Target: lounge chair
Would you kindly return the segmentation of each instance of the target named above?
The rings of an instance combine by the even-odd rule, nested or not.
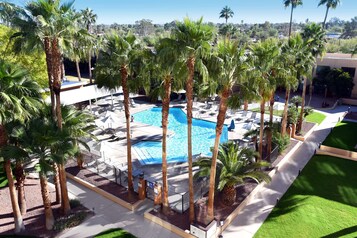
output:
[[[252,112],[251,117],[244,122],[251,122],[255,121],[257,113],[256,112]]]
[[[130,98],[130,103],[131,107],[136,107],[136,103],[135,103],[134,99]]]
[[[248,111],[244,110],[241,115],[237,118],[235,119],[238,121],[244,121],[247,116]]]

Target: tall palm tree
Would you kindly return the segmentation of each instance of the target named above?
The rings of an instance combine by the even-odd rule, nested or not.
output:
[[[313,65],[311,73],[312,73],[312,75],[315,70],[316,62],[316,58],[319,56],[323,56],[325,52],[326,48],[326,43],[325,30],[319,25],[315,23],[313,23],[306,26],[301,34],[302,37],[308,46],[312,55],[314,58]],[[308,104],[309,106],[312,96],[312,80],[310,83],[309,92],[310,96]],[[300,118],[298,126],[298,130],[302,129],[301,128],[302,119],[303,115],[301,114],[300,113]],[[303,100],[305,100],[305,95],[302,95]],[[303,107],[305,106],[305,102],[304,101]],[[302,107],[302,112],[304,111]],[[306,85],[303,86],[306,88]]]
[[[100,56],[97,61],[97,65],[95,69],[95,76],[98,87],[103,87],[111,89],[122,87],[124,98],[124,104],[126,121],[127,141],[127,150],[128,172],[128,190],[133,192],[132,169],[131,146],[130,119],[129,96],[129,89],[128,84],[134,77],[133,63],[141,46],[132,33],[129,33],[123,37],[118,35],[112,34],[107,35],[103,51],[101,51]]]
[[[183,22],[177,22],[176,27],[173,31],[173,39],[176,39],[177,51],[185,58],[187,69],[186,87],[187,109],[188,150],[189,178],[189,195],[190,205],[189,218],[191,223],[194,219],[194,201],[192,159],[192,118],[193,96],[194,75],[197,70],[206,81],[208,76],[208,72],[203,60],[201,60],[209,55],[211,46],[210,43],[213,37],[213,28],[207,24],[203,24],[203,18],[201,18],[197,21],[192,21],[188,18],[185,18]]]
[[[234,12],[227,6],[226,6],[221,10],[219,18],[225,18],[226,21],[226,25],[227,23],[228,19],[233,17],[234,16]]]
[[[232,142],[220,145],[219,150],[217,164],[217,175],[219,179],[215,185],[222,193],[222,200],[226,205],[231,206],[236,200],[236,185],[243,184],[245,183],[247,179],[253,179],[258,183],[262,181],[268,182],[271,180],[267,173],[257,170],[270,165],[264,161],[255,162],[255,156],[256,152],[254,150],[247,147],[240,147]],[[212,162],[210,158],[201,158],[194,164],[200,167],[197,176],[202,177],[207,177],[210,173],[211,164]]]
[[[326,5],[326,11],[324,20],[322,26],[323,29],[325,29],[326,22],[328,14],[330,8],[333,9],[334,9],[340,4],[340,0],[320,0],[319,4],[318,5],[318,6],[325,5]]]
[[[272,39],[271,39],[261,42],[251,46],[252,58],[252,65],[254,68],[250,75],[253,78],[257,81],[257,89],[259,93],[260,97],[260,122],[259,145],[259,153],[260,159],[262,159],[263,151],[263,143],[264,121],[265,107],[265,103],[270,100],[275,91],[277,83],[276,82],[277,79],[274,70],[275,61],[276,62],[280,53],[280,49],[276,41]]]
[[[296,7],[303,4],[302,0],[284,0],[284,2],[283,2],[285,7],[287,7],[291,6],[290,22],[289,29],[289,39],[291,35],[292,23],[293,12]]]
[[[71,33],[76,30],[75,25],[78,24],[79,15],[74,12],[73,7],[73,2],[61,4],[60,0],[35,0],[29,2],[23,7],[18,7],[16,14],[11,20],[12,26],[17,30],[13,36],[15,49],[16,52],[23,52],[42,49],[46,55],[47,70],[49,82],[49,86],[51,93],[51,101],[53,108],[53,116],[56,117],[58,127],[61,128],[62,126],[61,106],[60,101],[62,62],[62,47],[70,38],[66,37],[74,34]]]
[[[242,84],[245,72],[248,68],[246,62],[246,58],[244,55],[245,51],[245,47],[240,47],[237,42],[233,43],[227,40],[218,43],[215,53],[211,60],[210,75],[216,83],[218,90],[218,94],[220,97],[219,112],[217,116],[216,132],[214,146],[213,148],[212,161],[210,173],[210,183],[208,199],[208,219],[213,221],[214,215],[214,202],[216,167],[219,145],[226,115],[229,100],[239,104],[239,100],[232,98],[234,97],[238,97],[238,95],[232,95],[232,90],[234,86]],[[232,106],[238,107],[240,105],[231,105]]]
[[[93,33],[92,32],[91,26],[96,23],[97,16],[91,9],[87,8],[86,9],[81,11],[82,19],[83,22],[89,34]],[[87,48],[88,60],[88,64],[89,74],[90,84],[92,84],[92,66],[91,64],[93,47],[90,40],[89,42],[88,40]]]
[[[170,104],[170,98],[172,87],[175,91],[184,88],[184,84],[183,80],[177,80],[174,75],[178,73],[183,71],[178,69],[185,67],[184,61],[179,59],[179,56],[175,50],[174,40],[170,38],[162,38],[155,46],[155,50],[156,54],[152,58],[152,73],[153,77],[158,79],[161,87],[156,87],[159,91],[157,94],[161,95],[162,101],[162,169],[163,193],[163,210],[165,213],[169,211],[168,190],[167,167],[167,140],[168,120]]]
[[[36,114],[39,103],[40,97],[39,91],[40,87],[35,82],[27,78],[27,72],[13,65],[7,64],[1,61],[0,62],[0,150],[8,144],[8,136],[4,126],[8,122],[14,120],[24,120],[30,118],[32,114]],[[11,167],[11,158],[4,157],[5,163],[5,169],[9,185],[10,195],[13,211],[15,223],[15,233],[21,232],[25,229],[21,213],[18,204],[18,200],[15,189]]]

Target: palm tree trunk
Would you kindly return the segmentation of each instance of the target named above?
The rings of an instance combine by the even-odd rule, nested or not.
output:
[[[54,218],[51,205],[51,202],[48,189],[47,180],[46,176],[41,173],[40,176],[40,181],[42,198],[45,212],[45,216],[46,222],[45,221],[46,229],[48,230],[52,230],[53,228],[54,222]]]
[[[260,123],[259,146],[259,160],[262,160],[263,158],[263,138],[264,126],[264,122],[265,106],[265,100],[263,99],[261,100],[260,109],[261,113],[260,118]]]
[[[66,174],[64,164],[58,164],[59,174],[60,180],[61,194],[62,204],[61,202],[61,207],[63,214],[67,215],[69,214],[71,209],[70,206],[68,192],[67,185]]]
[[[325,15],[323,23],[322,29],[325,29],[325,26],[328,14],[329,10],[329,7],[327,6]]]
[[[281,125],[281,135],[285,135],[286,134],[287,122],[288,106],[289,99],[290,93],[290,88],[286,88],[285,99],[284,109],[283,113],[283,117]]]
[[[249,106],[248,100],[244,100],[244,111],[247,111],[248,109],[248,104]]]
[[[61,77],[60,79],[61,73],[61,55],[58,44],[58,39],[52,39],[51,50],[52,48],[52,70],[54,82],[53,83],[53,90],[55,95],[56,107],[56,113],[57,125],[60,130],[62,129],[62,122],[61,103],[60,99],[61,85]]]
[[[270,162],[271,160],[272,141],[273,125],[273,116],[274,98],[274,93],[272,93],[272,95],[270,99],[269,112],[270,110],[269,126],[267,130],[267,161]]]
[[[208,201],[208,218],[210,221],[214,219],[214,195],[215,191],[216,173],[216,165],[217,161],[218,153],[220,138],[222,133],[222,129],[224,124],[226,114],[228,101],[227,103],[227,101],[230,94],[230,89],[228,88],[222,92],[221,100],[220,101],[219,112],[217,116],[216,132],[213,152],[212,159],[210,174],[209,190]]]
[[[81,74],[79,65],[79,61],[77,60],[75,61],[76,65],[77,75],[79,81],[81,81]]]
[[[292,27],[292,20],[293,14],[293,10],[294,8],[292,3],[291,6],[291,12],[290,19],[289,32],[289,36],[288,34],[289,38],[290,39]]]
[[[89,49],[88,56],[88,60],[89,74],[90,84],[93,84],[92,77],[92,67],[91,63],[92,55],[90,50]]]
[[[127,153],[128,173],[128,188],[129,192],[133,192],[134,190],[133,186],[132,173],[132,169],[131,148],[131,139],[130,120],[129,99],[129,92],[127,84],[127,80],[128,74],[126,65],[123,65],[120,70],[121,75],[122,79],[122,86],[124,98],[124,104],[126,121],[127,141]]]
[[[223,203],[229,206],[233,205],[236,199],[236,190],[234,186],[232,185],[226,185],[223,189]]]
[[[167,169],[167,156],[166,152],[167,140],[168,116],[169,112],[170,97],[171,91],[171,75],[167,75],[164,82],[165,94],[162,103],[162,127],[163,131],[162,146],[162,170],[163,192],[163,209],[164,213],[168,212],[169,211],[168,190]]]
[[[50,91],[51,107],[52,116],[54,120],[56,119],[55,106],[55,98],[53,88],[53,82],[54,80],[52,70],[53,65],[52,64],[52,52],[49,38],[46,37],[44,40],[44,46],[46,58],[46,63],[48,78],[49,87]]]
[[[24,187],[25,179],[26,178],[25,175],[22,162],[18,161],[17,160],[15,168],[14,173],[16,180],[16,188],[18,192],[18,197],[19,207],[22,215],[25,215],[27,210],[25,195]]]
[[[186,84],[187,109],[187,122],[188,150],[188,154],[189,176],[189,220],[191,224],[194,220],[194,199],[193,176],[193,171],[192,166],[193,168],[192,162],[193,164],[192,157],[192,118],[193,96],[193,80],[194,74],[195,58],[191,56],[188,60],[187,63],[188,70],[189,72]]]
[[[303,90],[302,95],[301,110],[298,123],[297,127],[297,131],[300,131],[302,127],[303,117],[304,113],[305,101],[306,91],[307,77],[304,77]]]
[[[18,199],[16,193],[13,177],[12,171],[11,168],[11,164],[10,160],[6,160],[5,163],[5,169],[8,181],[9,192],[10,192],[11,203],[13,211],[15,227],[15,233],[19,233],[25,230],[25,228],[23,220],[18,203]]]
[[[60,204],[61,202],[61,192],[60,185],[59,172],[58,167],[56,163],[53,163],[54,176],[53,180],[54,179],[55,190],[56,198],[56,204]]]

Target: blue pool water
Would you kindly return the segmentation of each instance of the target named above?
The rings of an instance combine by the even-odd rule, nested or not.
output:
[[[174,132],[174,135],[167,139],[167,159],[168,163],[177,162],[187,162],[187,118],[185,113],[179,108],[170,108],[168,130]],[[194,155],[198,154],[211,155],[210,149],[214,144],[216,123],[198,119],[193,119],[192,126],[192,154]],[[147,141],[143,141],[133,145],[133,146],[140,158],[140,162],[143,164],[158,164],[162,163],[162,142]],[[135,121],[159,127],[161,127],[162,116],[161,111],[162,111],[161,107],[157,107],[134,114]],[[227,126],[224,126],[221,137],[221,143],[228,141],[228,131]]]

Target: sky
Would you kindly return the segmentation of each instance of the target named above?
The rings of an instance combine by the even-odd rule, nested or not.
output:
[[[225,19],[219,18],[219,13],[225,5],[229,7],[234,11],[234,17],[228,20],[231,23],[261,23],[268,21],[273,23],[280,22],[289,22],[290,16],[290,8],[285,8],[283,4],[283,0],[76,0],[74,4],[76,10],[88,8],[92,9],[97,15],[97,24],[110,24],[114,23],[123,24],[132,24],[141,19],[150,19],[154,23],[161,24],[177,20],[181,20],[187,16],[193,19],[197,19],[203,16],[205,22],[224,23]],[[304,22],[307,18],[310,21],[319,22],[323,21],[326,9],[324,6],[317,7],[319,0],[303,0],[303,6],[298,6],[294,11],[293,22]],[[343,20],[349,20],[357,15],[357,0],[341,0],[342,3],[337,8],[329,11],[328,20],[333,17],[337,17]],[[29,0],[7,0],[21,6]]]

